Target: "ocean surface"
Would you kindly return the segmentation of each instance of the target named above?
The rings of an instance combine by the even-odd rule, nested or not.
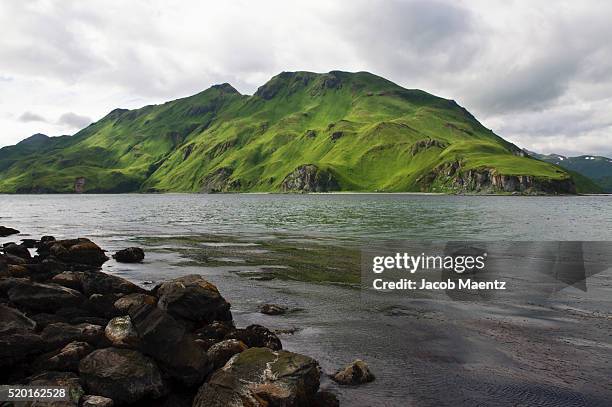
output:
[[[584,290],[569,286],[537,299],[515,296],[505,301],[458,301],[442,296],[406,296],[397,293],[366,295],[353,282],[359,280],[359,248],[390,240],[435,241],[456,240],[515,241],[612,241],[612,196],[540,197],[464,196],[392,194],[269,195],[265,194],[191,195],[185,194],[149,195],[129,194],[121,195],[0,195],[0,225],[18,228],[22,235],[5,238],[1,242],[48,235],[58,238],[88,237],[110,252],[133,245],[143,246],[147,254],[144,264],[126,265],[108,261],[103,269],[146,286],[181,275],[199,273],[217,285],[230,304],[238,326],[257,323],[279,331],[285,348],[315,357],[328,374],[357,358],[365,360],[378,378],[372,383],[357,387],[341,387],[324,378],[321,386],[336,392],[345,406],[410,406],[505,405],[584,406],[611,405],[612,388],[612,268],[589,277]],[[292,310],[284,316],[265,316],[257,311],[263,303],[279,303]],[[261,278],[272,270],[284,272]]]

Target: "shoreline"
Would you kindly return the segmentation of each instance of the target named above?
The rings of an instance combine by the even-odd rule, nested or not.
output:
[[[161,282],[148,290],[119,276],[101,271],[101,266],[109,259],[101,248],[87,238],[57,240],[50,235],[37,239],[23,239],[21,244],[4,243],[0,260],[0,331],[2,335],[0,354],[0,383],[12,385],[62,386],[69,389],[70,399],[66,405],[78,406],[87,401],[102,399],[103,405],[149,403],[199,407],[225,407],[237,397],[290,406],[334,407],[339,405],[336,395],[319,387],[324,375],[316,359],[284,350],[277,334],[261,325],[251,324],[243,328],[235,327],[230,305],[215,286],[196,273]],[[340,384],[358,384],[375,379],[363,362],[356,362],[328,376]],[[140,263],[145,255],[141,249],[132,247],[112,255],[119,263]],[[262,308],[261,313],[272,315],[284,312],[283,308],[272,304]],[[6,227],[4,237],[20,232]],[[279,373],[270,376],[263,373],[270,368]]]
[[[298,192],[294,193],[288,192],[227,192],[213,193],[191,192],[128,192],[122,193],[108,192],[90,192],[76,193],[72,192],[44,193],[12,193],[0,192],[0,196],[82,196],[131,195],[144,195],[148,196],[163,195],[195,195],[210,196],[241,195],[306,196],[312,195],[316,196],[321,195],[381,195],[399,196],[403,195],[412,196],[459,196],[482,197],[573,197],[592,196],[596,197],[605,196],[612,196],[612,193],[587,193],[565,194],[546,194],[500,193],[468,193],[420,192],[372,192],[350,191],[334,191],[332,192],[314,192],[302,193]]]

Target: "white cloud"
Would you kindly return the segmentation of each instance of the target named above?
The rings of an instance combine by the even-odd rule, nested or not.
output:
[[[612,108],[612,46],[611,3],[602,1],[557,1],[553,8],[547,0],[489,1],[413,0],[259,1],[205,2],[193,0],[144,0],[38,1],[4,0],[0,4],[0,108],[0,145],[11,144],[36,132],[54,135],[70,133],[93,118],[99,118],[115,107],[133,108],[196,93],[216,83],[228,82],[244,93],[250,93],[272,76],[284,70],[309,70],[323,72],[335,69],[353,71],[368,70],[409,88],[419,88],[458,101],[498,134],[522,146],[543,152],[612,154]],[[44,121],[24,120],[24,111],[41,118],[58,118],[70,111],[73,116]]]

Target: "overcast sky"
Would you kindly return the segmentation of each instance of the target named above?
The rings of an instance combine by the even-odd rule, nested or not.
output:
[[[331,0],[157,1],[153,0],[51,1],[1,0],[0,13],[0,146],[12,144],[39,131],[52,136],[71,134],[117,107],[134,108],[194,94],[216,83],[228,82],[247,95],[280,71],[308,70],[324,73],[331,70],[370,71],[408,88],[418,88],[456,101],[472,112],[483,124],[519,146],[547,153],[612,155],[612,1],[519,1]]]

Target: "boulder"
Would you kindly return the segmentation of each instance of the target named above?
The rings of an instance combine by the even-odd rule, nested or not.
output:
[[[216,339],[216,342],[223,339],[231,332],[235,330],[235,328],[232,321],[213,321],[212,323],[205,325],[194,332],[198,338],[205,339]]]
[[[120,298],[113,304],[115,309],[119,312],[125,314],[128,312],[131,307],[136,306],[143,304],[156,305],[157,299],[156,297],[142,293],[134,293],[132,294],[128,294]]]
[[[26,278],[30,276],[30,272],[27,267],[18,265],[7,265],[6,270],[6,271],[3,276],[13,277],[20,278]]]
[[[81,399],[81,407],[114,407],[114,402],[112,399],[105,397],[94,395],[84,395]]]
[[[260,307],[260,311],[262,314],[271,315],[281,315],[286,313],[287,312],[287,308],[283,306],[275,304],[265,304]]]
[[[116,252],[113,257],[117,262],[126,263],[138,263],[143,261],[145,256],[144,250],[140,248],[136,247],[131,247]]]
[[[188,275],[164,283],[158,288],[157,293],[159,299],[158,303],[158,307],[177,318],[197,322],[211,322],[215,320],[226,321],[232,319],[230,310],[230,306],[220,294],[216,286],[205,280],[199,275]]]
[[[11,302],[27,309],[38,311],[51,311],[68,306],[77,306],[82,304],[85,299],[81,293],[75,290],[55,284],[44,284],[25,281],[21,281],[12,286],[8,291],[8,296]]]
[[[17,230],[9,227],[1,226],[0,227],[0,237],[6,237],[14,234],[18,234],[21,232]]]
[[[233,357],[223,368],[216,371],[207,382],[199,390],[193,402],[193,407],[265,407],[270,406],[299,407],[312,406],[319,387],[320,376],[318,363],[313,359],[309,357],[285,351],[273,351],[267,348],[251,348]]]
[[[49,253],[60,260],[67,263],[73,263],[86,265],[94,267],[99,267],[108,260],[108,258],[100,247],[86,238],[77,238],[79,239],[74,239],[55,241],[49,241],[53,243],[49,246]]]
[[[32,257],[27,247],[22,245],[18,245],[14,243],[12,243],[4,247],[4,251],[7,255],[8,254],[22,258],[22,259],[31,260]]]
[[[4,258],[4,262],[9,265],[21,265],[19,266],[27,265],[27,260],[21,257],[8,253],[7,253],[2,257]]]
[[[69,288],[80,291],[82,291],[82,275],[85,273],[81,272],[65,271],[52,277],[50,281],[53,283]]]
[[[108,323],[110,319],[109,318],[89,316],[76,316],[67,320],[67,322],[73,325],[78,325],[84,323],[93,325],[97,325],[105,327]]]
[[[211,370],[211,365],[204,350],[195,341],[195,336],[186,332],[185,326],[175,319],[171,315],[155,306],[146,304],[130,308],[129,314],[133,325],[140,339],[139,349],[151,356],[158,362],[161,369],[169,376],[179,381],[185,385],[190,386],[201,383]]]
[[[80,360],[86,356],[94,350],[92,346],[86,342],[75,341],[70,343],[62,348],[48,353],[37,358],[34,364],[38,370],[61,371],[72,371],[77,372],[79,366]]]
[[[121,315],[114,306],[114,304],[120,297],[121,299],[121,294],[108,293],[104,294],[92,294],[86,302],[86,308],[91,311],[94,315],[108,318],[112,318]]]
[[[238,339],[245,343],[249,348],[258,347],[266,347],[274,350],[278,350],[282,349],[282,344],[278,336],[268,329],[260,325],[253,324],[244,329],[236,329],[226,335],[225,339]]]
[[[0,304],[0,367],[4,367],[11,366],[22,361],[30,355],[39,352],[43,342],[40,336],[35,333],[36,323],[18,310],[2,304]]]
[[[118,294],[143,293],[145,290],[133,283],[123,278],[98,271],[81,272],[80,276],[83,293],[89,297],[93,294]]]
[[[315,396],[313,407],[339,407],[340,403],[336,395],[328,391],[319,391]]]
[[[207,356],[213,365],[213,369],[217,369],[221,367],[226,364],[228,360],[236,354],[240,353],[247,349],[247,346],[241,341],[234,339],[229,339],[214,344],[208,348],[207,352]]]
[[[21,239],[21,245],[29,249],[33,249],[37,247],[38,243],[38,240],[34,239]]]
[[[369,369],[368,365],[360,359],[354,361],[343,369],[339,370],[333,375],[331,377],[336,383],[344,385],[357,385],[370,382],[376,379]]]
[[[139,341],[138,334],[133,326],[129,316],[119,316],[121,317],[116,317],[110,320],[105,329],[106,338],[116,347],[121,347],[132,348],[137,347]]]
[[[150,358],[135,350],[112,348],[106,348],[92,352],[81,361],[79,367],[80,378],[84,381],[87,392],[110,398],[118,404],[125,403],[133,403],[145,398],[159,398],[167,392],[162,379],[161,374],[155,362]]]
[[[67,392],[70,398],[70,401],[60,401],[48,403],[44,403],[36,401],[24,403],[24,406],[31,407],[44,405],[51,407],[62,407],[77,406],[80,399],[84,394],[84,392],[80,378],[71,372],[46,372],[30,378],[28,385],[33,386],[47,387],[50,386],[58,386],[67,388]]]
[[[55,349],[65,346],[71,342],[77,341],[82,342],[87,342],[95,346],[101,343],[104,338],[104,330],[101,326],[84,323],[75,325],[60,322],[47,325],[41,332],[41,336],[45,344],[48,349]]]

